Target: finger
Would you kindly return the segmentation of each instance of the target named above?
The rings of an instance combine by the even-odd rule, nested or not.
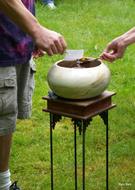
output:
[[[46,52],[41,50],[40,55],[41,53],[41,57],[42,56],[46,55]]]
[[[40,49],[38,52],[38,54],[40,57],[45,55],[46,53],[46,52]]]
[[[103,59],[108,58],[107,54],[108,53],[104,52],[100,55],[100,59],[101,57]]]
[[[47,53],[45,51],[41,50],[38,50],[34,51],[32,55],[33,55],[33,58],[37,58],[45,55]]]
[[[58,48],[54,45],[56,44],[52,44],[51,47],[51,51],[52,49],[53,54],[58,54],[59,52]]]
[[[103,54],[98,57],[102,60],[105,60],[105,56]]]
[[[104,52],[109,53],[112,49],[111,45],[108,45],[104,50]]]
[[[55,45],[57,49],[58,53],[62,53],[63,52],[63,48],[61,43],[60,40],[56,40],[58,41],[55,41]]]
[[[49,56],[52,56],[53,54],[53,52],[51,48],[48,48],[46,51]]]
[[[117,59],[116,56],[112,55],[114,56],[106,56],[106,60],[107,58],[109,62],[113,62]]]
[[[104,56],[102,56],[101,59],[106,61],[111,62],[111,61],[108,57]]]
[[[104,53],[106,52],[102,52],[99,56],[100,60],[101,59],[104,57]]]
[[[103,57],[105,55],[109,53],[110,54],[114,54],[114,51],[109,52],[103,51],[101,55],[98,57]]]
[[[115,55],[107,54],[109,53],[105,53],[102,55],[102,59],[103,59],[107,61],[112,62],[116,59]]]
[[[60,40],[62,47],[62,55],[64,53],[66,48],[67,48],[67,44],[63,36],[62,37],[61,35]]]
[[[61,36],[60,36],[58,41],[55,41],[55,44],[60,54],[63,54],[64,53],[67,46],[67,45],[63,37]]]

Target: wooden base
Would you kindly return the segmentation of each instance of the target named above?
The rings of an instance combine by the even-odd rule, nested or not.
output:
[[[43,109],[44,112],[47,112],[60,115],[69,117],[74,118],[86,120],[103,112],[112,108],[116,106],[116,105],[112,103],[112,95],[113,97],[116,93],[108,91],[104,91],[100,96],[84,100],[71,100],[58,97],[57,99],[53,99],[48,96],[43,97],[44,100],[47,100],[47,108]]]

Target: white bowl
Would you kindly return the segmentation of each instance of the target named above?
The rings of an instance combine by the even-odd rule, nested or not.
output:
[[[50,69],[47,76],[47,80],[50,88],[56,95],[64,98],[73,99],[86,99],[94,97],[100,95],[107,87],[109,83],[110,79],[110,72],[108,68],[104,63],[99,60],[95,60],[95,61],[89,58],[89,62],[88,59],[83,64],[82,62],[79,66],[75,61],[66,61],[62,60],[55,63]]]

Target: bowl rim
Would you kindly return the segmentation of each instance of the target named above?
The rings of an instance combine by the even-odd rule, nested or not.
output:
[[[107,66],[101,61],[103,60],[99,60],[100,62],[100,64],[96,66],[92,67],[63,67],[59,65],[57,65],[61,62],[66,61],[64,62],[69,62],[71,61],[67,61],[63,59],[60,60],[55,62],[52,66],[52,67],[55,66],[62,69],[67,69],[72,70],[70,69],[78,70],[91,69],[89,70],[94,69],[95,69],[100,67],[104,65]],[[71,62],[73,62],[72,60]]]

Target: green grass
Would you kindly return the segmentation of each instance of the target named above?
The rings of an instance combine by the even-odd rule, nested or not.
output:
[[[98,56],[102,51],[110,40],[119,35],[125,32],[134,26],[135,14],[135,1],[130,0],[63,0],[57,0],[57,10],[51,11],[37,2],[37,16],[40,22],[47,27],[63,34],[68,43],[68,48],[73,49],[79,49],[84,48],[86,56]],[[119,60],[113,64],[106,63],[110,69],[112,74],[109,90],[117,92],[117,96],[113,97],[113,102],[117,104],[117,107],[109,112],[109,124],[110,128],[109,133],[109,182],[110,190],[135,190],[135,113],[135,45],[131,45],[128,49],[123,59]],[[33,97],[33,114],[31,119],[17,122],[17,130],[14,136],[14,139],[11,156],[11,162],[12,180],[18,179],[20,185],[23,190],[50,190],[50,172],[49,137],[49,115],[42,112],[42,108],[46,107],[46,103],[42,100],[42,96],[47,95],[49,88],[46,79],[47,73],[51,65],[58,60],[64,57],[58,55],[53,57],[46,56],[37,60],[36,86],[35,93]],[[54,168],[55,190],[74,190],[74,175],[73,170],[74,164],[73,155],[73,125],[69,119],[63,118],[62,122],[58,123],[54,132]],[[95,117],[87,130],[86,147],[86,183],[86,189],[91,190],[105,190],[105,128],[103,123],[99,117]],[[78,145],[78,173],[79,181],[78,185],[81,190],[81,137],[78,133],[77,137]]]

